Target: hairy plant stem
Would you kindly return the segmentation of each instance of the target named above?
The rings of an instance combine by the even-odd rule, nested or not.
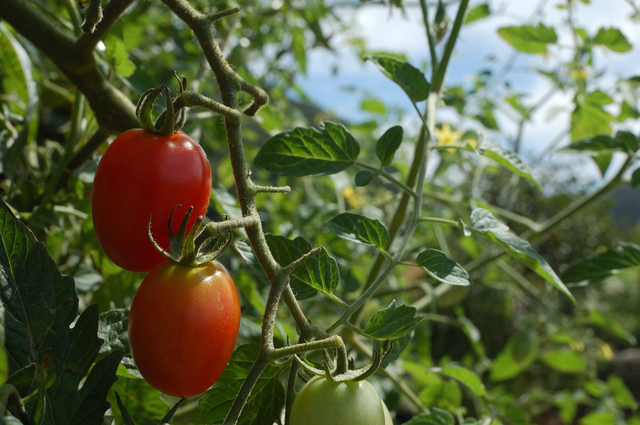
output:
[[[423,123],[423,129],[420,139],[424,139],[424,145],[419,160],[415,156],[411,171],[416,170],[415,196],[412,213],[406,226],[405,233],[394,254],[382,272],[379,271],[387,258],[384,254],[379,254],[370,272],[365,290],[351,305],[336,322],[329,327],[327,331],[331,332],[344,323],[357,312],[356,322],[360,320],[360,309],[386,279],[397,264],[401,262],[406,247],[410,241],[418,225],[421,213],[426,174],[426,168],[433,143],[432,137],[435,127],[435,114],[440,97],[440,93],[448,65],[465,16],[469,1],[462,0],[458,9],[452,30],[446,43],[442,58],[438,63],[436,56],[431,61],[438,64],[433,73],[433,79],[429,96],[427,100],[426,116],[423,116],[415,104],[414,105]],[[408,204],[408,198],[406,203],[401,203],[395,213],[393,221],[400,220],[398,228],[402,225]],[[424,15],[424,21],[429,25],[428,16]],[[423,5],[423,13],[427,12],[426,5]],[[416,152],[421,147],[419,142],[416,148]],[[431,53],[435,55],[435,48]],[[414,187],[411,183],[407,187]]]
[[[216,106],[225,118],[225,125],[229,152],[239,201],[243,217],[240,221],[228,224],[228,228],[235,228],[241,223],[244,227],[253,250],[271,285],[265,309],[261,334],[260,352],[233,403],[223,424],[228,425],[237,423],[243,408],[255,384],[264,370],[270,362],[294,354],[316,349],[336,347],[342,345],[342,339],[338,336],[325,337],[326,333],[320,332],[309,323],[299,306],[289,286],[290,275],[296,267],[320,250],[312,250],[308,254],[286,266],[280,266],[275,260],[268,246],[254,198],[258,193],[271,192],[289,192],[289,188],[270,188],[255,184],[251,179],[251,173],[247,166],[242,139],[241,116],[237,97],[238,91],[245,91],[254,98],[254,102],[244,111],[245,115],[253,115],[269,100],[266,92],[242,79],[226,61],[214,36],[212,21],[238,11],[234,9],[227,12],[223,11],[213,15],[205,15],[194,8],[185,0],[162,0],[178,17],[190,27],[196,37],[213,72],[220,90],[223,108]],[[306,342],[277,349],[274,347],[273,334],[279,302],[283,296],[298,326],[306,333],[324,338],[316,341]],[[221,222],[212,226],[212,230],[219,231],[225,224]],[[196,102],[203,102],[196,97]]]

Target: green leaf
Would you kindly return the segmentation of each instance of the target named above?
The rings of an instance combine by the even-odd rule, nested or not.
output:
[[[595,45],[601,45],[615,52],[622,53],[627,52],[632,49],[633,46],[629,43],[627,39],[621,32],[621,31],[615,28],[600,28],[592,41]]]
[[[360,109],[364,111],[375,113],[383,116],[386,115],[387,111],[385,104],[379,100],[372,98],[363,99],[360,105]]]
[[[380,175],[380,171],[376,172],[368,170],[360,170],[355,177],[355,185],[359,187],[366,186],[378,176]]]
[[[254,163],[268,171],[294,177],[335,174],[348,168],[354,164],[360,151],[360,146],[344,126],[325,121],[324,128],[320,131],[314,128],[296,128],[290,131],[277,134],[265,142],[255,158]]]
[[[391,164],[394,158],[395,153],[402,143],[404,132],[402,126],[395,126],[388,129],[380,138],[377,142],[375,150],[378,157],[383,167]]]
[[[640,185],[640,168],[638,168],[633,171],[631,179],[631,185],[632,187],[636,187]]]
[[[386,368],[389,364],[400,358],[400,356],[409,345],[413,338],[413,331],[401,337],[396,339],[391,349],[381,362],[380,365],[382,368]],[[373,350],[378,351],[382,350],[385,342],[378,340],[373,340]]]
[[[419,254],[416,260],[416,264],[421,267],[431,276],[441,282],[452,285],[467,286],[471,284],[471,279],[467,272],[457,263],[449,258],[441,251],[434,249],[427,249]]]
[[[116,372],[123,355],[122,351],[114,351],[95,364],[79,391],[80,399],[80,403],[78,408],[70,421],[70,425],[103,424],[105,412],[111,407],[110,403],[106,400],[112,385],[117,381]]]
[[[378,311],[372,318],[364,332],[371,338],[381,340],[391,340],[400,338],[411,333],[422,319],[422,316],[415,317],[417,309],[403,305],[396,307],[394,299],[387,309]]]
[[[638,138],[632,133],[624,131],[619,131],[614,138],[607,134],[600,134],[592,137],[579,140],[560,150],[564,152],[591,152],[595,154],[606,152],[612,152],[617,151],[629,153],[633,153],[640,148],[640,143]]]
[[[547,27],[541,23],[536,27],[530,25],[502,27],[498,29],[498,34],[506,41],[513,46],[516,50],[527,53],[540,54],[547,54],[547,44],[552,44],[557,42],[557,35],[553,27]]]
[[[95,398],[108,391],[115,379],[115,371],[122,353],[115,353],[99,362],[100,367],[85,380],[86,390],[78,391],[81,382],[97,356],[103,341],[97,336],[98,324],[98,306],[94,305],[87,307],[72,327],[78,308],[78,299],[75,293],[73,279],[61,275],[42,243],[37,241],[31,232],[15,217],[4,203],[0,203],[0,295],[5,311],[6,335],[6,347],[10,362],[9,366],[11,374],[31,365],[50,364],[51,372],[47,375],[55,379],[45,386],[47,394],[47,408],[44,412],[44,423],[74,423],[81,414],[83,424],[102,424],[104,413],[109,407],[107,402],[97,403]],[[41,412],[36,406],[42,398],[36,397],[29,404],[28,410],[37,415]]]
[[[222,423],[230,409],[234,399],[259,354],[259,347],[254,345],[243,345],[236,349],[228,365],[219,379],[217,385],[206,392],[200,402],[201,417],[198,423],[202,424],[209,423]],[[241,414],[238,425],[247,425],[272,424],[278,419],[285,400],[285,392],[279,380],[279,376],[285,366],[271,363],[264,370],[253,389]]]
[[[410,421],[405,423],[405,425],[455,425],[455,419],[453,415],[447,411],[436,407],[433,407],[430,414],[423,414],[413,417]]]
[[[457,366],[449,366],[442,368],[438,368],[432,369],[432,371],[457,380],[469,388],[476,396],[483,397],[486,393],[485,388],[481,380],[475,372],[465,368]]]
[[[478,20],[488,17],[490,14],[490,8],[488,4],[484,3],[476,6],[470,9],[467,14],[465,20],[465,25]]]
[[[339,282],[339,273],[336,261],[324,249],[310,258],[296,268],[291,277],[291,284],[294,291],[299,299],[304,299],[309,298],[319,291],[326,295],[331,295],[333,291],[337,286]],[[302,237],[298,237],[292,241],[285,237],[269,234],[266,235],[268,246],[273,254],[276,261],[282,266],[286,266],[311,250],[312,246]]]
[[[128,320],[130,307],[120,309],[110,310],[99,315],[98,336],[104,341],[100,349],[100,354],[105,355],[116,351],[120,351],[124,353],[130,353],[128,338]]]
[[[616,415],[614,412],[606,411],[593,411],[579,419],[578,424],[581,425],[616,425],[617,423]]]
[[[639,406],[638,402],[634,397],[625,383],[623,379],[619,377],[614,375],[610,375],[607,380],[614,400],[617,405],[622,408],[628,408],[632,410],[636,410]]]
[[[626,269],[640,267],[640,246],[630,243],[620,243],[613,249],[609,249],[604,252],[587,259],[583,259],[571,264],[562,274],[562,279],[568,283],[572,283],[584,281],[596,282],[601,280]]]
[[[540,357],[541,361],[551,368],[563,373],[576,374],[583,373],[586,369],[586,363],[582,355],[569,348],[565,349],[555,350],[543,353]]]
[[[599,104],[596,100],[591,97],[587,96],[585,102],[576,102],[576,106],[571,116],[571,141],[588,138],[600,134],[611,134],[611,129],[610,125],[614,117],[603,109],[603,105]]]
[[[104,39],[106,57],[108,62],[112,66],[116,73],[121,75],[124,77],[130,77],[136,69],[135,65],[130,61],[127,48],[123,39],[122,32],[118,33],[117,31],[110,31],[108,36]]]
[[[598,310],[593,309],[589,311],[589,319],[590,323],[600,327],[605,330],[629,343],[631,345],[635,345],[637,341],[635,337],[628,331],[624,327],[619,324],[612,318],[598,311]]]
[[[490,374],[490,379],[495,382],[507,380],[512,378],[518,375],[529,367],[537,357],[539,346],[538,337],[531,331],[519,333],[512,336],[503,350],[498,355],[491,365]]]
[[[361,215],[350,213],[343,213],[334,217],[326,223],[329,230],[338,236],[356,243],[368,246],[374,246],[382,250],[384,250],[389,242],[390,237],[387,229],[380,221]]]
[[[429,94],[430,86],[423,73],[412,65],[404,61],[388,56],[375,56],[366,58],[375,63],[382,71],[385,75],[401,87],[412,101],[415,103],[425,100]]]
[[[478,139],[478,146],[475,150],[480,154],[491,159],[492,159],[512,172],[528,180],[535,185],[538,190],[542,189],[540,183],[533,177],[531,168],[525,163],[521,159],[516,153],[508,150],[498,143],[491,141],[485,136],[481,134]],[[469,146],[470,151],[474,149]]]
[[[551,283],[571,300],[575,305],[575,299],[562,281],[556,274],[551,267],[531,246],[527,241],[520,238],[511,231],[508,226],[497,219],[487,210],[481,208],[477,208],[472,211],[471,218],[471,229],[486,237],[505,250],[505,252],[517,259],[543,278]]]
[[[120,378],[114,385],[109,397],[109,399],[113,405],[118,404],[115,395],[117,392],[121,397],[122,403],[130,416],[135,419],[137,425],[158,425],[160,417],[161,419],[166,411],[166,403],[162,400],[158,391],[150,386],[144,379],[136,379]],[[114,408],[112,411],[116,419],[116,424],[127,424],[128,422],[123,417],[123,411]]]

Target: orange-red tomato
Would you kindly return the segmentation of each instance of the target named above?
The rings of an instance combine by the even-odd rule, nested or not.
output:
[[[239,331],[240,319],[240,302],[234,282],[225,268],[217,260],[195,267],[189,267],[170,262],[163,263],[151,270],[136,293],[129,315],[129,339],[132,355],[141,374],[150,385],[168,395],[183,398],[194,396],[203,392],[216,382],[231,358]]]
[[[132,129],[121,134],[108,147],[98,165],[94,181],[92,203],[93,224],[99,243],[108,257],[119,266],[130,271],[143,272],[166,260],[155,249],[149,239],[147,229],[150,213],[152,217],[152,233],[154,238],[165,251],[169,249],[167,226],[171,212],[176,205],[183,205],[175,211],[172,227],[174,233],[178,231],[182,218],[190,206],[194,207],[187,228],[188,232],[198,216],[206,214],[211,192],[211,175],[210,164],[202,147],[185,133],[177,132],[170,136],[153,135],[141,129]]]

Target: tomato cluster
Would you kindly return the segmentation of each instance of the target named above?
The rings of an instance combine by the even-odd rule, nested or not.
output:
[[[316,376],[308,381],[295,398],[291,412],[290,425],[336,425],[340,424],[359,425],[394,425],[389,412],[373,386],[368,381],[357,381],[333,382],[321,376]]]
[[[173,211],[178,216],[184,216],[189,207],[193,207],[186,230],[190,230],[198,216],[205,216],[211,192],[211,171],[207,157],[200,145],[181,131],[169,136],[154,135],[141,129],[133,129],[119,135],[107,149],[98,166],[94,182],[92,206],[94,228],[100,245],[108,257],[119,266],[130,271],[148,272],[136,294],[129,314],[129,341],[133,357],[142,376],[156,389],[171,396],[186,398],[202,393],[215,383],[228,363],[233,352],[240,326],[240,302],[234,282],[225,268],[215,260],[192,267],[169,261],[156,250],[149,237],[148,224],[151,216],[153,238],[166,251],[170,250],[168,224],[175,205],[183,205]],[[171,229],[173,234],[178,232],[181,220],[172,220]]]

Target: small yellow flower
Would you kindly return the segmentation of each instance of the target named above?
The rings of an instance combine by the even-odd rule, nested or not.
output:
[[[352,186],[348,186],[343,189],[342,194],[348,204],[350,208],[355,209],[361,208],[365,203],[364,194],[364,190],[361,186],[354,189]]]
[[[452,145],[458,143],[463,133],[460,131],[452,131],[450,124],[443,124],[441,129],[435,129],[435,133],[437,138],[437,143],[440,145]]]
[[[463,133],[460,131],[453,131],[450,125],[445,123],[443,124],[441,129],[435,129],[435,133],[437,140],[437,145],[454,145],[458,143]],[[448,149],[449,153],[454,153],[456,149]]]

